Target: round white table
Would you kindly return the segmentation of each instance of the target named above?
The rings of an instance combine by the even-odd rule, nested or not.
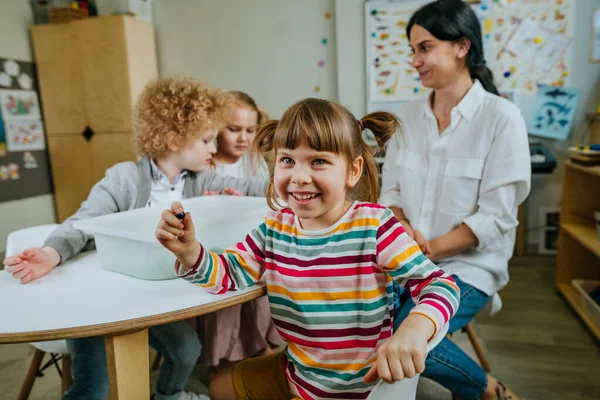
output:
[[[28,284],[21,284],[4,271],[0,272],[0,344],[44,341],[102,335],[106,337],[107,362],[111,399],[132,400],[150,398],[149,370],[148,328],[154,326],[199,316],[253,300],[267,294],[263,285],[221,295],[214,295],[181,279],[161,281],[147,281],[101,269],[95,252],[88,252],[80,255],[53,270],[50,274]]]

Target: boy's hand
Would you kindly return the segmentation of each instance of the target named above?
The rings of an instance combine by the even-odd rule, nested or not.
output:
[[[171,209],[163,211],[155,233],[155,235],[159,242],[176,256],[184,267],[194,265],[199,255],[200,250],[198,241],[196,240],[194,227],[190,213],[186,212],[182,221],[175,216],[184,212],[183,207],[180,202],[175,202],[171,205]]]
[[[14,279],[18,279],[23,283],[27,283],[39,278],[49,273],[60,261],[60,254],[53,248],[48,246],[43,248],[33,247],[25,250],[20,254],[15,256],[7,257],[3,262],[7,272],[11,274]]]
[[[402,323],[394,335],[385,343],[378,348],[377,353],[377,361],[363,378],[366,383],[373,383],[378,377],[389,384],[406,378],[411,378],[423,372],[425,368],[426,351],[428,340],[433,334],[435,329],[433,322],[426,317],[418,314],[410,314]]]

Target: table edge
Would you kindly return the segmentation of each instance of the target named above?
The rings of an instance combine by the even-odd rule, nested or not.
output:
[[[146,329],[155,326],[187,319],[208,314],[229,307],[242,304],[264,296],[267,292],[266,286],[255,286],[260,290],[251,290],[245,293],[208,304],[191,307],[175,311],[121,321],[77,327],[38,331],[19,332],[0,334],[0,344],[8,344],[25,343],[78,338],[94,336],[118,336]]]

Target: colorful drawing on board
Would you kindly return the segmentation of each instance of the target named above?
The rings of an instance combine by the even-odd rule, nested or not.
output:
[[[44,150],[46,146],[45,145],[44,133],[43,126],[41,121],[24,121],[10,120],[5,123],[6,133],[6,140],[9,152],[25,151]]]
[[[0,165],[0,181],[5,181],[9,179],[10,178],[8,166],[4,165]]]
[[[25,169],[33,169],[38,167],[38,164],[36,159],[31,152],[27,151],[25,151],[23,156],[24,166]]]
[[[12,163],[8,164],[8,170],[9,176],[11,180],[16,180],[20,178],[19,169],[19,165],[15,163]]]
[[[37,95],[35,91],[15,90],[0,90],[0,96],[1,110],[4,121],[7,121],[11,119],[26,119],[41,120],[41,115]]]
[[[530,125],[529,133],[534,135],[546,137],[554,139],[564,140],[568,138],[576,110],[580,92],[578,89],[548,86],[544,86],[540,88],[535,108]]]

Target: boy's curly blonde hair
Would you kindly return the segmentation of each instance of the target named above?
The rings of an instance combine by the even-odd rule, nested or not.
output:
[[[172,131],[179,139],[179,145],[183,146],[189,141],[197,138],[210,129],[222,129],[230,118],[234,108],[235,101],[233,96],[225,91],[214,88],[205,82],[197,81],[189,77],[167,77],[153,80],[147,84],[137,100],[133,114],[133,123],[134,131],[133,140],[135,150],[140,156],[154,158],[161,156],[168,152],[167,137]]]

